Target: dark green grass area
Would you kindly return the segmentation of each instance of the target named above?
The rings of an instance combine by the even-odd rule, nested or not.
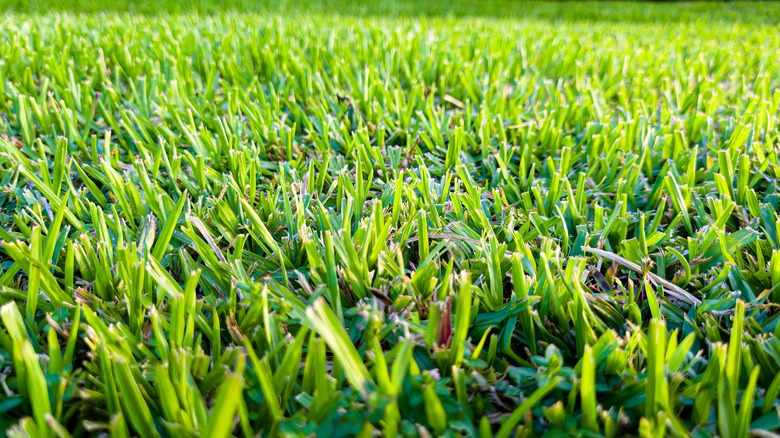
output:
[[[294,14],[314,14],[318,16],[397,17],[476,17],[567,22],[658,23],[663,24],[679,22],[741,23],[756,25],[776,25],[780,23],[780,9],[771,2],[751,1],[581,1],[495,0],[439,0],[429,1],[407,0],[225,0],[116,0],[108,2],[100,0],[0,0],[0,10],[7,13],[44,14],[55,12],[81,14],[104,13],[129,13],[137,15],[219,15],[229,12],[240,14],[267,14],[287,16]]]
[[[442,436],[746,436],[780,431],[780,130],[779,5],[772,3],[648,3],[386,2],[204,3],[133,4],[120,0],[95,13],[98,2],[4,3],[0,27],[0,430],[13,437]]]

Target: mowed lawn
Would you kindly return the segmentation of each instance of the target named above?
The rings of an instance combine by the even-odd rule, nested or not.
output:
[[[257,3],[242,0],[185,2],[3,1],[0,31],[0,430],[13,437],[442,436],[619,436],[742,437],[780,432],[780,64],[780,3],[529,3],[518,1],[303,0]]]

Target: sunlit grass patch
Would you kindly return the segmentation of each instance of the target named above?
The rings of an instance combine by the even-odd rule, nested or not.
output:
[[[352,7],[349,2],[300,4],[294,8],[236,3],[230,11],[205,2],[206,10],[134,10],[120,1],[111,12],[95,14],[34,9],[9,13],[0,20],[0,428],[11,436],[185,436],[326,435],[449,436],[738,436],[780,429],[780,272],[778,124],[780,35],[774,28],[780,9],[772,4],[711,4],[703,16],[694,5],[572,3],[567,13],[561,4],[517,4],[500,14],[507,2],[420,5],[398,1]],[[598,10],[577,20],[574,11]]]

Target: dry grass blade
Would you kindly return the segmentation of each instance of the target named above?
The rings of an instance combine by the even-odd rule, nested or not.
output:
[[[700,305],[701,301],[683,289],[651,272],[644,272],[640,266],[616,254],[595,248],[585,248],[585,251],[590,252],[619,264],[624,267],[629,269],[641,275],[646,275],[654,284],[663,286],[665,291],[670,295],[678,300],[694,305]]]

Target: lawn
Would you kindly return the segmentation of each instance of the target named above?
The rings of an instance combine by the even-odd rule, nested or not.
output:
[[[13,437],[442,436],[619,436],[742,437],[780,431],[780,3],[631,3],[579,2],[356,0],[186,1],[0,0],[0,353],[0,430]]]

